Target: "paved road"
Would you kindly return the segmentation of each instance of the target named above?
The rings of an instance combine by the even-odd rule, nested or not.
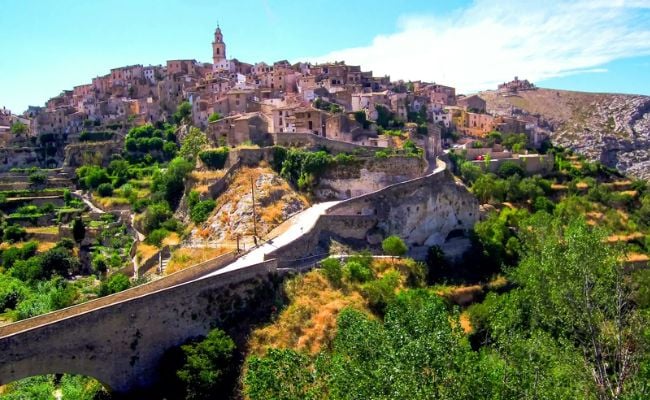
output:
[[[313,228],[320,215],[322,215],[330,208],[341,201],[331,201],[316,204],[294,216],[282,224],[290,224],[280,235],[262,244],[253,250],[239,258],[234,262],[223,268],[206,275],[200,279],[243,268],[263,262],[265,255],[292,242]]]

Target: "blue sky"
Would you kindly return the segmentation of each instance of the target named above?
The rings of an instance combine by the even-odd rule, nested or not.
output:
[[[516,75],[530,79],[540,86],[579,90],[650,94],[650,0],[618,1],[576,1],[569,3],[552,0],[542,2],[503,0],[449,1],[411,0],[407,1],[341,0],[298,2],[291,0],[57,0],[2,0],[0,10],[0,36],[2,40],[0,63],[0,104],[20,113],[30,104],[41,105],[49,98],[78,84],[89,83],[92,77],[108,73],[110,68],[132,64],[163,64],[167,59],[189,58],[210,62],[212,35],[217,23],[221,25],[228,48],[228,56],[249,62],[285,59],[315,61],[345,60],[381,74],[389,74],[394,78],[427,80],[454,85],[461,93],[492,88]]]

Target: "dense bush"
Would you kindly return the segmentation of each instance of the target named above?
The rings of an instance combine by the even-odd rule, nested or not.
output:
[[[225,163],[228,159],[229,149],[226,147],[220,147],[220,148],[201,151],[199,155],[200,160],[208,167],[214,169],[220,169],[224,168]]]
[[[128,277],[121,273],[115,273],[102,282],[99,289],[99,296],[104,296],[120,292],[129,288],[131,284]]]
[[[191,209],[190,214],[191,219],[194,223],[199,224],[205,222],[215,207],[217,203],[213,200],[203,200],[205,201],[200,201],[194,205]]]
[[[382,249],[385,254],[392,256],[401,256],[405,255],[408,250],[408,248],[404,242],[399,236],[392,235],[382,240]]]
[[[25,239],[27,235],[26,230],[22,226],[18,225],[9,225],[4,228],[2,238],[4,242],[12,243],[21,241]]]
[[[98,186],[97,191],[98,195],[102,197],[108,197],[113,195],[113,191],[114,189],[112,184],[110,183],[103,183]]]
[[[101,131],[93,132],[83,131],[80,133],[79,140],[82,141],[105,141],[113,139],[114,134],[113,132]]]
[[[213,399],[215,393],[225,394],[232,385],[232,374],[235,370],[233,360],[235,349],[235,343],[226,333],[219,329],[213,329],[205,339],[197,343],[188,344],[181,346],[184,362],[181,368],[177,371],[177,375],[185,387],[187,399]]]

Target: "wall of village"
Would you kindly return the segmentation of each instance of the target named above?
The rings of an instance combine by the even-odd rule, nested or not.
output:
[[[350,164],[338,164],[330,168],[324,173],[314,191],[316,198],[322,201],[347,199],[378,190],[392,184],[412,179],[421,176],[428,166],[423,158],[403,156],[393,156],[395,157],[379,158],[373,157],[360,159]]]
[[[488,166],[485,160],[476,160],[471,162],[479,166],[484,170],[491,172],[496,173],[501,165],[507,162],[512,162],[522,167],[526,173],[530,175],[539,174],[545,174],[549,173],[553,170],[554,160],[552,156],[547,154],[543,155],[537,154],[533,154],[529,155],[518,155],[517,157],[513,157],[496,159],[491,159]]]
[[[266,311],[259,306],[278,289],[275,277],[276,263],[271,261],[246,268],[180,285],[140,297],[131,298],[88,313],[77,314],[51,324],[37,326],[23,332],[8,335],[0,329],[0,385],[30,376],[55,373],[68,373],[92,376],[118,393],[150,386],[159,380],[161,372],[158,367],[166,352],[192,338],[206,335],[209,330],[217,325],[223,327],[236,320],[244,310],[248,315]]]

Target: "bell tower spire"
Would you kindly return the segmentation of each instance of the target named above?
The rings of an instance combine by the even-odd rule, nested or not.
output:
[[[212,42],[213,56],[213,63],[215,69],[223,68],[224,63],[226,60],[226,45],[223,40],[223,36],[219,25],[218,23],[214,35],[214,41]]]

